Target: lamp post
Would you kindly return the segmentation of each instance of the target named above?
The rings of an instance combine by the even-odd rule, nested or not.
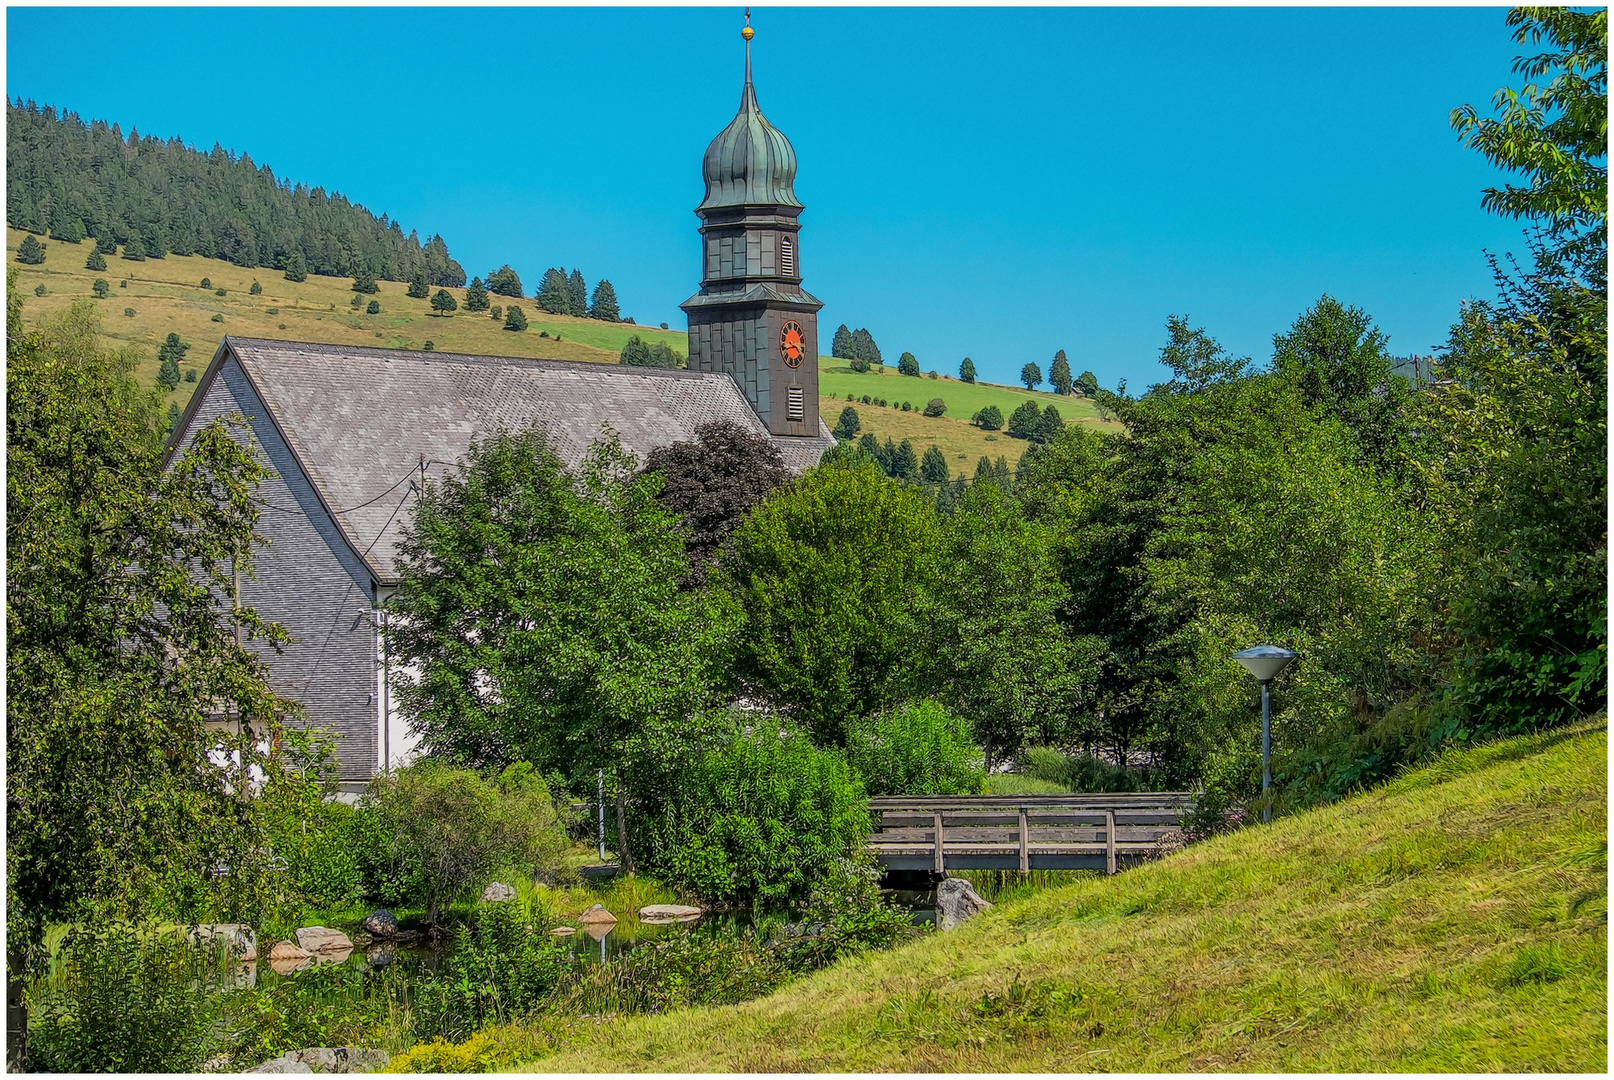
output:
[[[1299,655],[1295,652],[1278,646],[1258,645],[1233,654],[1232,658],[1259,681],[1262,693],[1262,748],[1263,770],[1263,822],[1269,822],[1271,814],[1270,795],[1271,778],[1270,765],[1270,683],[1277,674]]]

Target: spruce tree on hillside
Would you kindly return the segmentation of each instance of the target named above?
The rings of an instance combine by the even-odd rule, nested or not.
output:
[[[945,455],[937,446],[931,445],[924,454],[920,466],[920,478],[929,483],[946,483],[950,478],[948,466]]]
[[[92,250],[86,261],[85,268],[94,271],[105,271],[107,268],[107,264],[103,255],[98,251]]]
[[[249,295],[261,295],[263,291],[261,284],[256,280],[254,279],[249,288]]]
[[[490,305],[488,293],[479,277],[473,279],[466,291],[464,306],[467,311],[479,313],[488,310]]]
[[[597,284],[592,295],[592,301],[587,314],[594,319],[613,323],[620,321],[620,315],[617,298],[613,287],[609,280],[601,279]]]
[[[971,358],[965,357],[961,363],[959,376],[960,381],[971,384],[976,383],[976,369]]]
[[[431,306],[436,314],[445,315],[457,310],[458,305],[456,299],[446,289],[440,289],[431,299]]]
[[[1010,415],[1006,432],[1012,437],[1030,440],[1037,436],[1042,429],[1042,411],[1034,401],[1025,401]]]
[[[379,289],[374,276],[368,269],[361,269],[355,276],[351,289],[356,293],[369,295],[377,293]]]
[[[1026,386],[1028,390],[1034,390],[1036,386],[1042,382],[1042,373],[1039,365],[1033,362],[1028,362],[1023,367],[1019,378]]]
[[[161,359],[157,382],[166,390],[171,391],[177,387],[181,379],[181,374],[175,359],[170,355]]]
[[[882,471],[889,475],[889,460],[878,439],[871,433],[864,433],[858,441],[858,451],[866,454],[881,467]]]
[[[853,348],[853,334],[843,322],[833,334],[831,355],[836,358],[852,360],[855,356]]]
[[[115,255],[117,248],[116,243],[109,232],[104,232],[97,236],[94,250],[103,255]]]
[[[306,281],[308,274],[306,262],[301,252],[295,251],[286,259],[284,274],[286,280],[294,282],[302,282]]]
[[[406,291],[407,297],[419,299],[428,297],[430,290],[424,270],[418,270],[412,278]]]
[[[1068,395],[1071,391],[1073,383],[1070,367],[1065,351],[1061,349],[1056,352],[1049,372],[1049,381],[1057,394]]]
[[[868,330],[863,327],[853,332],[852,339],[852,346],[854,356],[871,364],[883,364],[883,360],[879,349]]]
[[[170,332],[167,336],[165,341],[159,348],[159,360],[163,362],[171,361],[176,365],[183,361],[188,350],[189,346],[181,341],[177,333]]]
[[[910,440],[906,439],[896,448],[891,460],[890,475],[896,479],[909,480],[919,479],[919,462]]]
[[[525,331],[528,327],[528,322],[524,312],[520,306],[512,304],[506,309],[504,329],[512,331]]]
[[[621,365],[647,367],[651,366],[651,353],[650,346],[635,335],[630,337],[624,346],[618,359]]]
[[[139,236],[130,236],[124,247],[122,258],[131,261],[145,261],[146,257],[144,246]]]
[[[41,244],[32,234],[25,236],[19,245],[18,253],[16,257],[18,262],[27,265],[41,265],[45,260],[46,245]]]
[[[517,274],[509,265],[505,264],[498,270],[490,274],[486,281],[485,286],[490,293],[508,297],[519,298],[523,296],[522,284]]]
[[[843,409],[833,432],[834,437],[844,442],[849,442],[857,435],[861,427],[859,415],[853,406],[847,405]]]
[[[1096,396],[1098,385],[1096,377],[1089,369],[1076,378],[1073,385],[1083,394],[1090,398]]]
[[[535,298],[541,310],[554,314],[569,314],[571,301],[569,285],[564,268],[551,268],[546,270]]]
[[[920,367],[916,358],[911,352],[904,351],[899,358],[898,368],[899,374],[914,377],[920,377]]]
[[[588,312],[588,293],[585,280],[578,269],[574,268],[569,277],[567,283],[568,307],[567,314],[577,317],[586,317]]]

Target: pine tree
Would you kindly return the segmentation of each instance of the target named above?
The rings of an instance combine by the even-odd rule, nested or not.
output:
[[[504,329],[512,331],[525,331],[528,327],[528,322],[524,312],[520,306],[512,304],[506,309]]]
[[[1019,378],[1026,386],[1028,390],[1034,390],[1036,386],[1042,382],[1043,378],[1040,366],[1033,362],[1028,362],[1023,367]]]
[[[171,361],[176,365],[183,361],[188,350],[189,346],[181,341],[177,333],[170,332],[167,336],[165,341],[159,348],[159,361],[166,362]]]
[[[844,442],[849,442],[857,435],[861,428],[860,419],[857,412],[853,406],[848,405],[843,408],[833,432],[834,437]]]
[[[306,281],[308,274],[306,262],[300,251],[293,251],[285,261],[284,278],[292,282],[302,282]]]
[[[899,374],[906,376],[919,377],[921,373],[919,364],[915,356],[910,352],[904,351],[899,358],[898,369]]]
[[[418,270],[410,282],[406,291],[408,297],[417,299],[429,297],[429,285],[424,270]],[[480,279],[473,280],[473,285],[479,285]],[[466,307],[471,310],[468,302]]]
[[[853,337],[852,333],[845,324],[841,324],[835,332],[832,341],[832,357],[852,360],[855,356],[853,348]]]
[[[24,237],[19,246],[17,257],[17,262],[28,265],[41,265],[45,260],[46,245],[41,244],[33,235],[29,234]]]
[[[486,288],[490,292],[498,295],[519,298],[523,295],[523,288],[517,273],[506,263],[498,270],[489,275],[486,281]]]
[[[466,291],[464,303],[464,308],[469,312],[480,312],[487,311],[490,306],[488,293],[479,277],[472,280]]]
[[[868,330],[863,327],[853,332],[852,339],[852,349],[854,356],[871,364],[883,364],[882,356],[878,347]]]
[[[541,310],[554,314],[568,314],[570,307],[570,292],[567,278],[564,268],[552,268],[546,271],[536,295],[537,304]]]
[[[919,473],[919,462],[910,440],[904,439],[902,443],[897,447],[892,459],[891,474],[894,478],[906,480],[918,479]]]
[[[1082,373],[1074,382],[1074,386],[1086,396],[1091,398],[1096,396],[1098,388],[1096,376],[1089,370]]]
[[[161,359],[157,382],[166,390],[171,391],[177,387],[181,379],[180,370],[173,356],[165,355]]]
[[[1071,391],[1073,385],[1070,367],[1065,351],[1061,349],[1056,352],[1049,372],[1049,381],[1057,394],[1068,395]]]
[[[959,375],[960,381],[971,384],[976,383],[976,369],[971,358],[967,357],[961,362]]]
[[[882,459],[882,448],[877,438],[871,433],[864,433],[858,441],[858,450],[868,455],[871,460],[880,465],[883,473],[887,467]]]
[[[1062,430],[1064,425],[1060,414],[1055,406],[1050,403],[1043,412],[1038,424],[1037,431],[1032,437],[1032,441],[1043,444],[1053,442]]]
[[[1042,413],[1036,402],[1028,400],[1022,403],[1011,415],[1008,422],[1007,431],[1012,438],[1033,439],[1041,431]]]
[[[585,280],[578,269],[574,268],[567,282],[568,309],[566,313],[576,317],[586,317],[588,312],[588,293]]]
[[[589,316],[595,319],[610,322],[618,322],[620,318],[618,303],[614,288],[609,280],[601,279],[597,284],[593,292],[591,305],[588,312]]]
[[[372,299],[366,306],[366,313],[372,315],[379,314],[381,310],[380,302]]]
[[[619,357],[619,363],[623,365],[647,367],[651,365],[651,351],[649,345],[635,335],[630,337],[624,346]]]
[[[97,250],[92,250],[85,263],[85,268],[92,271],[105,271],[107,268],[107,264],[103,255]]]
[[[95,252],[104,255],[115,255],[117,247],[116,243],[109,232],[103,232],[96,237]]]
[[[167,415],[167,429],[170,436],[177,429],[182,417],[182,413],[177,403],[170,403]]]
[[[355,274],[353,283],[351,287],[355,293],[366,294],[374,294],[380,291],[374,276],[367,268],[362,268]]]
[[[659,368],[670,369],[681,368],[684,364],[684,358],[664,343],[657,342],[651,347],[650,358],[650,366]]]
[[[920,478],[929,483],[946,483],[950,478],[948,466],[945,455],[937,446],[931,445],[924,454],[920,466]]]

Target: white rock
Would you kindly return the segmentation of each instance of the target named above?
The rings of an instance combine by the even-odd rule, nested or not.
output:
[[[516,890],[509,885],[499,882],[494,882],[487,886],[481,896],[482,902],[501,902],[513,899],[517,896]]]
[[[298,945],[309,952],[350,950],[354,947],[351,939],[340,931],[320,926],[298,928],[296,934]]]

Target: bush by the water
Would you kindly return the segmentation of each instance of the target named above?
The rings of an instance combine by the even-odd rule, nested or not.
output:
[[[849,726],[846,754],[852,770],[862,779],[869,795],[964,795],[981,793],[984,772],[981,751],[973,742],[968,722],[937,703],[929,700],[906,704]]]
[[[565,943],[548,934],[549,925],[542,915],[531,911],[515,900],[481,906],[473,927],[463,932],[463,939],[435,970],[425,975],[410,988],[413,1028],[416,1036],[461,1039],[487,1026],[504,1023],[540,1009],[567,975],[571,960]]]
[[[870,829],[863,786],[838,752],[816,748],[807,737],[773,716],[764,716],[669,776],[658,795],[665,803],[636,816],[633,841],[641,862],[674,886],[720,902],[774,904],[804,900],[817,883],[832,873],[839,859],[860,848]]]
[[[1137,771],[1106,762],[1089,754],[1066,755],[1048,747],[1031,747],[1022,751],[1018,758],[1015,771],[1021,775],[1059,785],[1070,791],[1080,793],[1119,793],[1151,790],[1147,777]]]

